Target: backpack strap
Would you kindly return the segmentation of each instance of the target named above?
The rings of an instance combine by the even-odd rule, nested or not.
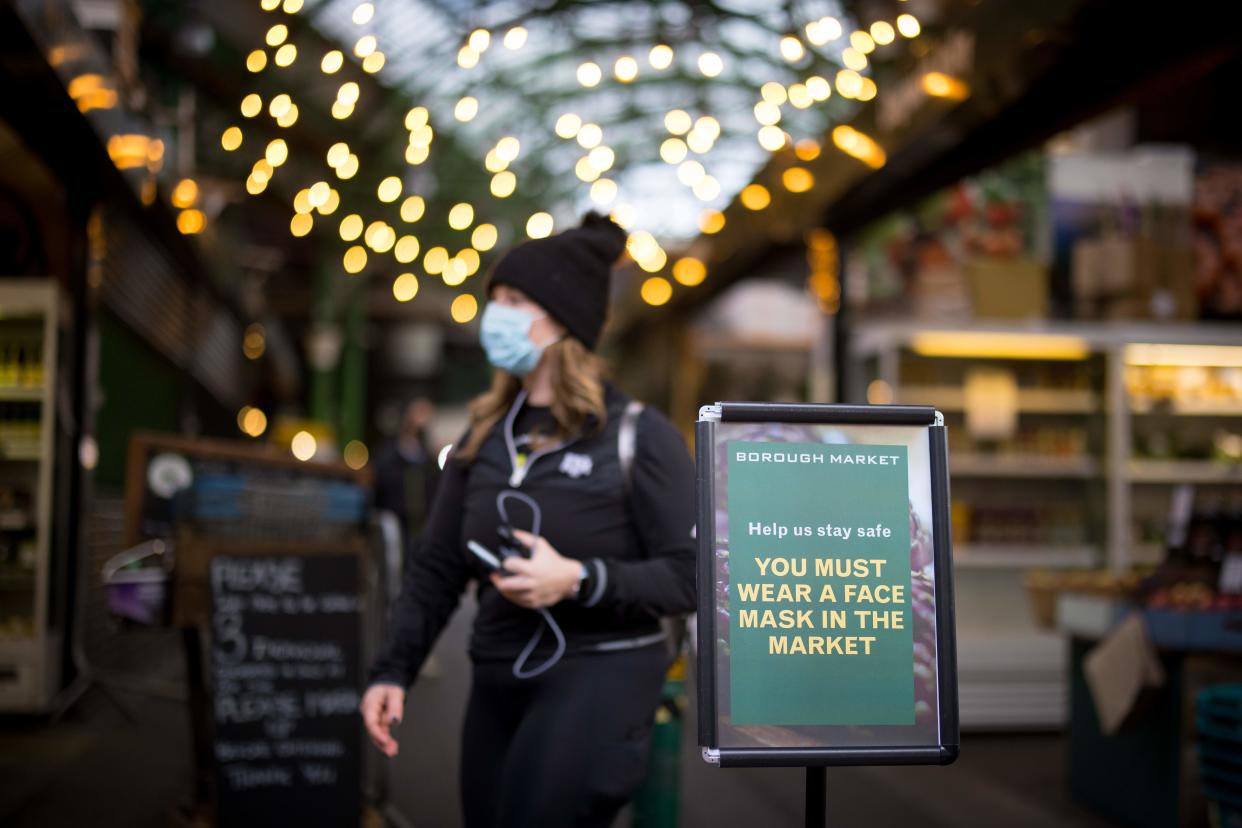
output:
[[[621,417],[618,433],[618,454],[625,495],[628,503],[632,490],[633,468],[637,446],[637,421],[644,407],[643,403],[633,399],[627,405]]]

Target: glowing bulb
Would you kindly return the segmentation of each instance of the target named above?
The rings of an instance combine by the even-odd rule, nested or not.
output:
[[[493,173],[498,173],[508,168],[508,162],[501,158],[496,152],[495,148],[489,151],[485,157],[484,165],[486,170]]]
[[[616,60],[614,66],[614,75],[619,82],[626,83],[632,82],[638,75],[639,69],[637,61],[633,57],[627,56],[623,56]]]
[[[331,192],[330,186],[326,182],[320,181],[312,185],[308,191],[308,201],[312,207],[317,208],[326,203]]]
[[[313,226],[313,217],[308,213],[298,213],[293,216],[290,222],[290,231],[293,236],[298,237],[303,237],[309,234]]]
[[[590,151],[588,155],[589,163],[597,170],[602,173],[610,169],[615,161],[615,152],[610,148],[606,146],[598,146]]]
[[[363,220],[358,214],[349,214],[342,219],[339,228],[340,238],[345,241],[354,241],[359,238],[363,231]]]
[[[778,82],[770,81],[762,85],[760,90],[761,96],[765,102],[778,107],[786,102],[787,98],[787,94],[784,85]]]
[[[799,82],[791,85],[788,91],[790,102],[793,106],[799,109],[806,109],[813,105],[815,99],[807,87]]]
[[[630,204],[623,203],[615,206],[610,215],[613,221],[623,228],[628,230],[634,223],[636,215],[636,208]]]
[[[577,80],[583,87],[590,88],[597,86],[602,81],[602,71],[596,63],[592,62],[585,62],[578,67],[577,72]]]
[[[852,47],[848,47],[842,51],[841,60],[848,69],[859,72],[866,68],[868,64],[867,58],[860,52]]]
[[[200,210],[194,209],[188,209],[182,211],[178,214],[176,222],[179,232],[186,235],[193,235],[201,232],[205,225],[205,216]]]
[[[350,152],[348,145],[343,142],[339,142],[331,146],[326,155],[326,160],[329,166],[334,169],[338,167],[348,159]]]
[[[404,125],[407,130],[413,130],[428,124],[429,114],[427,109],[422,106],[416,106],[409,110],[404,120]]]
[[[593,202],[601,206],[605,206],[613,202],[617,196],[618,188],[615,182],[609,179],[603,179],[601,178],[592,184],[590,191],[590,197]]]
[[[291,104],[288,110],[282,115],[275,119],[279,127],[286,128],[291,127],[297,120],[299,116],[299,109],[295,104]]]
[[[420,251],[420,245],[418,239],[411,235],[406,235],[399,238],[396,242],[394,248],[394,257],[399,263],[407,264],[416,260]]]
[[[672,48],[664,44],[658,44],[651,49],[648,56],[648,61],[652,68],[663,71],[673,64],[674,52]]]
[[[776,125],[781,119],[781,112],[779,107],[765,100],[755,104],[753,110],[755,119],[762,125]]]
[[[489,32],[484,29],[476,29],[470,35],[468,39],[468,45],[477,52],[481,53],[486,51],[489,47],[491,42],[491,37]]]
[[[453,320],[461,325],[469,322],[474,319],[477,313],[478,307],[477,301],[473,295],[467,294],[462,294],[455,298],[450,309],[450,314]]]
[[[233,151],[237,149],[241,146],[243,139],[243,134],[239,127],[233,126],[229,126],[223,133],[221,139],[221,144],[224,150],[229,151]]]
[[[291,452],[297,459],[304,462],[310,460],[315,454],[317,450],[317,443],[314,437],[308,432],[304,430],[296,433],[293,437],[291,443]]]
[[[181,208],[187,208],[193,205],[197,199],[199,194],[199,189],[197,183],[192,179],[186,178],[178,182],[171,193],[171,201],[174,207]]]
[[[350,81],[340,85],[337,93],[336,100],[341,103],[353,105],[358,101],[360,94],[360,87],[356,82]]]
[[[705,264],[699,259],[692,257],[683,257],[675,262],[672,269],[673,275],[677,282],[685,286],[692,287],[702,283],[706,279],[707,272]]]
[[[378,45],[377,38],[373,35],[365,35],[359,38],[354,47],[354,54],[360,58],[364,58],[371,54],[377,49]]]
[[[839,21],[835,17],[827,16],[817,20],[817,31],[820,37],[825,43],[839,39],[843,33],[843,29]]]
[[[336,211],[340,203],[340,195],[336,190],[330,189],[327,200],[316,208],[321,215],[330,215]]]
[[[386,203],[390,203],[395,201],[401,196],[402,188],[402,183],[400,178],[396,176],[390,176],[383,179],[378,186],[377,191],[377,195],[380,201]]]
[[[765,126],[760,129],[758,133],[758,141],[761,147],[770,152],[776,152],[785,146],[786,140],[785,134],[779,127],[773,126]]]
[[[897,19],[897,28],[900,34],[907,38],[915,38],[921,33],[921,27],[917,18],[910,14],[902,14]]]
[[[408,302],[415,298],[418,292],[419,284],[417,277],[412,273],[401,273],[394,281],[392,291],[395,299],[400,302]]]
[[[449,257],[447,251],[444,247],[437,246],[428,250],[424,256],[423,266],[427,273],[435,275],[442,272],[448,261]]]
[[[343,450],[342,456],[346,465],[355,470],[360,470],[365,467],[369,459],[369,452],[365,444],[357,440],[352,440],[348,442]]]
[[[526,226],[526,231],[528,236],[533,239],[539,239],[548,237],[552,232],[554,225],[553,217],[548,212],[537,212],[528,219]]]
[[[665,279],[661,277],[651,277],[644,282],[640,290],[641,299],[649,305],[658,307],[664,305],[671,299],[673,291],[671,284]]]
[[[353,177],[358,172],[359,166],[359,160],[357,154],[350,154],[348,158],[340,165],[336,169],[337,177],[343,180],[347,180]]]
[[[466,264],[456,257],[449,259],[441,273],[441,278],[445,285],[452,286],[457,286],[463,283],[467,276],[467,268]]]
[[[406,162],[411,165],[419,165],[425,162],[429,157],[430,151],[429,146],[422,144],[411,144],[407,149],[405,155]]]
[[[721,190],[719,182],[713,177],[709,175],[706,175],[692,186],[692,190],[696,197],[703,201],[711,201],[715,199],[719,196]]]
[[[281,166],[288,159],[288,148],[286,142],[282,139],[277,138],[269,143],[265,151],[265,159],[274,167]]]
[[[288,35],[288,29],[286,25],[282,24],[275,24],[269,28],[266,34],[265,39],[266,44],[271,47],[275,47],[285,42]]]
[[[370,22],[374,16],[375,8],[372,3],[367,2],[361,4],[354,9],[351,18],[353,23],[357,25],[364,25]]]
[[[471,96],[465,96],[458,101],[454,110],[454,115],[457,120],[461,122],[468,122],[474,119],[478,112],[478,103],[477,99]]]
[[[274,118],[280,118],[288,112],[292,105],[292,98],[287,94],[281,93],[270,100],[268,112]]]
[[[709,235],[717,233],[725,227],[726,219],[722,212],[714,210],[707,210],[700,215],[699,224],[700,231]]]
[[[481,260],[478,252],[470,247],[460,250],[455,258],[464,265],[466,276],[471,276],[478,272],[481,265]]]
[[[851,34],[849,38],[851,46],[858,52],[865,56],[874,51],[875,47],[875,41],[867,32],[861,31],[856,31]]]
[[[577,141],[579,145],[585,149],[591,149],[599,145],[603,139],[603,132],[600,126],[593,123],[587,123],[582,126],[577,135]]]
[[[275,54],[274,59],[275,64],[280,67],[288,67],[296,60],[297,54],[296,46],[292,44],[285,44],[278,49]]]
[[[794,36],[788,35],[781,39],[780,44],[780,53],[785,60],[792,63],[801,60],[805,55],[805,50],[800,40]]]
[[[376,235],[370,247],[377,253],[383,254],[388,252],[393,249],[396,241],[395,231],[386,223]]]
[[[263,181],[265,183],[270,180],[274,172],[274,167],[264,159],[257,160],[253,166],[251,176],[257,180]]]
[[[821,151],[819,143],[813,139],[807,139],[799,140],[795,146],[795,153],[798,158],[803,161],[812,161],[820,155]]]
[[[507,162],[511,162],[517,158],[520,152],[520,143],[517,138],[510,136],[506,136],[499,140],[496,145],[495,150],[498,158]]]
[[[828,99],[831,95],[831,85],[826,79],[820,76],[812,76],[806,79],[805,85],[813,100],[821,102]]]
[[[400,209],[400,216],[402,220],[408,223],[415,223],[425,214],[425,201],[421,196],[413,195],[406,198],[403,202]]]
[[[526,43],[528,35],[527,31],[524,27],[518,26],[507,31],[504,37],[503,42],[505,48],[512,50],[518,50]]]
[[[246,181],[246,186],[247,192],[251,195],[256,195],[260,194],[266,189],[267,183],[267,178],[257,178],[252,174]]]
[[[695,121],[694,126],[694,130],[710,136],[713,141],[720,135],[721,129],[718,121],[714,118],[705,114]]]
[[[860,101],[869,101],[875,98],[877,94],[877,87],[874,81],[869,77],[862,78],[862,86],[856,98]]]
[[[568,140],[574,138],[577,134],[582,124],[582,120],[578,115],[571,113],[567,113],[562,115],[556,120],[555,131],[559,138]]]
[[[473,223],[474,217],[474,209],[471,204],[465,202],[456,204],[450,209],[448,219],[449,226],[455,230],[462,230],[466,229]]]
[[[485,252],[492,249],[498,241],[498,233],[497,229],[494,225],[485,223],[476,226],[471,237],[471,244],[477,250]]]
[[[687,135],[686,142],[690,150],[699,154],[704,154],[710,151],[715,141],[710,134],[697,130],[693,130]]]
[[[363,60],[362,67],[365,72],[372,74],[379,72],[386,63],[386,57],[383,52],[377,51],[369,55]]]
[[[246,65],[247,69],[254,74],[260,72],[267,66],[267,54],[262,50],[254,50],[247,56]]]
[[[332,50],[325,54],[321,62],[321,71],[326,74],[334,74],[342,68],[344,61],[343,53],[339,50]]]
[[[578,160],[575,166],[575,174],[581,181],[589,183],[593,182],[599,178],[600,172],[591,164],[588,156],[584,156]]]
[[[879,45],[887,45],[893,42],[895,38],[895,32],[893,26],[885,21],[875,21],[870,28],[870,35],[874,42]]]
[[[753,211],[759,211],[765,209],[771,203],[771,197],[767,188],[759,184],[750,184],[741,191],[740,199],[744,207]]]
[[[681,163],[686,157],[688,153],[688,149],[686,143],[679,138],[668,138],[661,144],[660,153],[661,158],[667,163],[673,165]]]
[[[267,427],[267,418],[265,414],[261,409],[248,406],[242,409],[242,413],[239,418],[241,423],[241,430],[249,436],[257,438],[265,432]]]
[[[692,187],[700,181],[706,174],[705,170],[702,164],[695,160],[687,160],[678,166],[678,178],[684,185]]]
[[[698,58],[698,66],[701,73],[707,77],[716,77],[720,75],[723,70],[724,66],[722,58],[714,52],[705,52]]]
[[[801,167],[790,167],[783,172],[782,177],[782,181],[785,188],[792,193],[803,193],[812,189],[814,185],[814,177],[809,171]]]
[[[670,111],[666,114],[664,122],[667,130],[674,135],[682,135],[686,133],[691,129],[692,123],[691,116],[683,110],[678,109]]]
[[[362,271],[365,267],[367,263],[367,256],[366,249],[360,245],[354,245],[345,252],[343,259],[343,264],[345,271],[349,274],[356,274]]]
[[[477,51],[467,45],[462,47],[458,52],[457,61],[460,68],[467,69],[474,68],[479,62],[480,56]]]
[[[511,171],[502,171],[493,176],[490,186],[490,190],[492,195],[498,198],[506,198],[514,192],[516,188],[516,177]]]
[[[855,71],[846,69],[838,72],[835,79],[835,83],[838,93],[844,97],[853,99],[857,97],[863,88],[862,77]]]
[[[241,106],[241,112],[244,117],[251,118],[255,117],[262,112],[262,99],[258,94],[250,93],[244,97]]]

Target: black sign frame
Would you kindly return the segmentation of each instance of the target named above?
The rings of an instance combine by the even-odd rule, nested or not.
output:
[[[698,739],[705,762],[723,767],[824,767],[828,766],[950,764],[957,758],[960,746],[947,438],[943,415],[931,406],[720,402],[703,408],[696,426],[698,561],[698,611],[697,635]],[[718,738],[717,681],[717,587],[715,579],[716,431],[718,423],[743,423],[920,426],[928,428],[936,631],[937,692],[939,735],[938,745],[855,747],[720,747]]]

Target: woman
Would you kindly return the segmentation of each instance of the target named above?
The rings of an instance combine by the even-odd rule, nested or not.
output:
[[[644,772],[650,728],[668,662],[659,619],[694,610],[694,469],[685,446],[672,424],[651,409],[640,409],[602,377],[602,363],[592,352],[605,321],[611,267],[624,250],[625,233],[609,219],[589,213],[581,227],[518,246],[496,263],[489,287],[490,301],[481,319],[481,340],[496,373],[492,388],[471,404],[471,427],[447,462],[435,503],[393,615],[389,639],[375,665],[361,711],[375,746],[391,757],[398,749],[389,727],[401,718],[407,689],[471,579],[478,581],[476,617],[470,645],[472,686],[463,733],[461,786],[465,824],[471,828],[608,825],[639,785]],[[489,570],[489,552],[503,568]]]

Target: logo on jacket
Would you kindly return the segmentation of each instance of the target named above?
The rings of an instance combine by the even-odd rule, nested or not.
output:
[[[558,470],[574,479],[584,477],[591,474],[593,470],[593,459],[587,455],[568,452],[564,455]]]

